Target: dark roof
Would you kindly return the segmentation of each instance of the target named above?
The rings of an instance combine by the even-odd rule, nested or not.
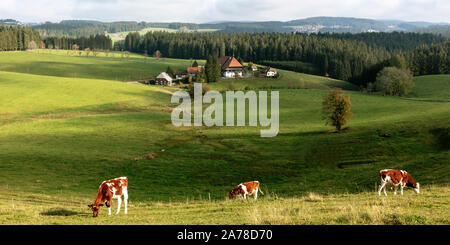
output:
[[[272,68],[268,66],[266,66],[263,70],[262,72],[265,73],[269,72],[271,70],[275,72],[276,72],[278,71],[274,68]]]

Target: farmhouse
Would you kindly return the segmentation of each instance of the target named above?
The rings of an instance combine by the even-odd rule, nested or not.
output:
[[[267,77],[272,77],[276,75],[277,74],[277,70],[274,68],[269,67],[265,67],[262,72],[263,75]]]
[[[243,67],[241,63],[235,58],[231,56],[224,56],[219,58],[219,62],[221,67],[222,76],[226,78],[234,78],[237,74],[238,78],[243,76]]]
[[[166,72],[162,72],[156,77],[155,82],[156,85],[165,85],[172,86],[173,84],[173,80]]]
[[[188,75],[192,77],[195,77],[198,72],[202,72],[203,68],[203,66],[200,66],[196,67],[188,67],[187,70]]]

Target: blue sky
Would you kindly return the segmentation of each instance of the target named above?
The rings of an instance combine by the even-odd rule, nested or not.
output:
[[[228,20],[234,21],[245,20],[257,21],[274,20],[284,21],[309,17],[320,16],[352,17],[378,19],[397,19],[411,21],[450,22],[450,0],[333,0],[315,0],[311,1],[299,0],[211,0],[55,0],[1,0],[0,9],[0,19],[11,18],[27,22],[58,21],[66,19],[83,19],[107,21],[129,20],[155,22],[190,22],[199,23]]]

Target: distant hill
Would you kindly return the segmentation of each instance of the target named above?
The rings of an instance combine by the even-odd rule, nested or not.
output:
[[[315,17],[293,20],[285,22],[276,21],[264,22],[224,22],[213,24],[201,24],[200,26],[206,25],[212,28],[220,29],[216,26],[220,26],[223,32],[247,32],[250,30],[257,30],[260,32],[291,32],[314,33],[322,32],[341,33],[381,32],[398,31],[414,31],[419,28],[427,28],[431,26],[440,26],[445,23],[417,22],[410,22],[398,20],[377,20],[360,18],[344,17],[322,17]]]
[[[23,24],[19,21],[12,19],[0,19],[0,25],[21,25]]]
[[[374,20],[368,19],[355,18],[335,17],[314,17],[310,18],[290,21],[286,23],[297,32],[349,32],[354,33],[376,31],[385,31],[389,29],[387,25],[382,22]]]
[[[429,31],[438,34],[440,33],[447,37],[448,23],[436,23],[415,21],[415,22],[396,20],[378,20],[361,18],[343,17],[329,17],[322,16],[288,21],[218,21],[200,24],[176,22],[177,23],[149,22],[125,21],[105,22],[86,20],[65,20],[58,23],[46,22],[32,27],[40,30],[41,34],[49,36],[85,36],[106,33],[110,33],[138,31],[148,28],[165,28],[184,31],[196,31],[202,29],[216,30],[223,33],[235,33],[248,32],[252,33],[267,32],[292,33],[290,32],[313,33],[324,32],[337,33],[385,32],[396,31],[425,32]],[[5,24],[20,23],[19,21],[10,20],[3,20]]]

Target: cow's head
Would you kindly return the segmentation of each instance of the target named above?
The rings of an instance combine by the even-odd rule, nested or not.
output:
[[[415,193],[419,194],[420,192],[420,184],[418,183],[416,183],[416,185],[413,189]]]
[[[233,189],[229,192],[229,198],[232,199],[236,196],[241,194],[241,190],[242,191],[240,186],[237,187]]]
[[[91,204],[87,206],[90,207],[93,212],[93,217],[97,217],[99,213],[100,207],[104,205],[105,204],[97,204],[93,203],[95,204]]]

